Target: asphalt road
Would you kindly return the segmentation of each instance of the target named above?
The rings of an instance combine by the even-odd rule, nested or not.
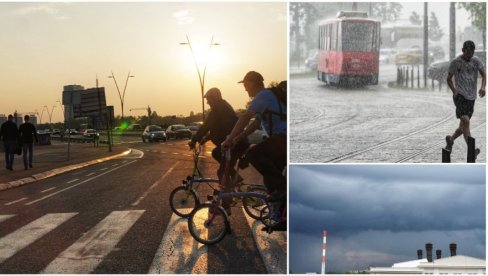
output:
[[[455,110],[452,100],[452,94],[444,89],[440,91],[423,91],[407,89],[394,89],[386,87],[387,80],[395,80],[395,68],[390,66],[380,70],[380,85],[355,88],[340,88],[328,86],[318,81],[313,77],[291,77],[290,87],[290,162],[295,163],[359,162],[366,163],[396,162],[419,163],[440,163],[442,159],[441,148],[445,146],[445,136],[452,134],[459,124],[459,120],[455,118]],[[481,151],[476,162],[486,162],[486,98],[478,98],[475,105],[475,110],[471,123],[471,133]],[[455,141],[450,162],[457,163],[466,162],[467,150],[465,142],[461,138]]]
[[[239,206],[232,210],[231,220],[232,234],[225,237],[223,241],[213,246],[204,246],[194,241],[187,229],[187,222],[172,213],[168,200],[170,192],[191,172],[193,162],[184,140],[163,143],[133,143],[131,155],[81,169],[17,188],[0,192],[0,273],[221,273],[286,273],[286,232],[268,234],[262,231],[259,224],[246,216]],[[207,147],[199,165],[205,175],[213,176],[217,165],[210,157],[211,148]],[[260,184],[258,174],[250,168],[243,172],[245,179]],[[206,191],[200,189],[201,200],[205,201]]]

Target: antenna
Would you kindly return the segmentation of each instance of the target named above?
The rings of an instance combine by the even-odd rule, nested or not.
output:
[[[326,251],[327,243],[326,245],[327,232],[325,229],[323,232],[323,240],[322,257],[322,263],[321,274],[325,274],[326,255]]]

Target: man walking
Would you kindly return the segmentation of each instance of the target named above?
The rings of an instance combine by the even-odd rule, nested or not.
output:
[[[478,57],[474,56],[475,46],[474,42],[469,40],[464,42],[462,50],[463,54],[454,59],[450,64],[447,80],[448,85],[453,93],[453,100],[456,107],[456,115],[460,120],[460,124],[453,134],[446,136],[446,150],[451,151],[455,140],[457,138],[462,134],[464,137],[466,144],[468,144],[468,137],[471,137],[470,128],[470,119],[474,111],[474,104],[477,96],[476,92],[477,88],[477,83],[478,71],[482,78],[481,88],[478,92],[480,97],[485,97],[485,91],[486,81],[484,64]],[[455,84],[454,86],[452,79],[454,75],[455,80]],[[480,151],[477,147],[476,152],[476,156]]]
[[[9,113],[7,121],[3,123],[0,129],[0,136],[4,143],[5,155],[6,165],[6,169],[13,171],[13,164],[16,145],[17,145],[18,133],[17,125],[13,121],[13,116]]]
[[[22,149],[24,166],[24,170],[28,170],[28,166],[32,169],[33,155],[33,137],[38,142],[37,132],[35,126],[29,122],[30,116],[25,114],[24,119],[24,123],[20,125],[19,130],[19,139],[22,145]]]

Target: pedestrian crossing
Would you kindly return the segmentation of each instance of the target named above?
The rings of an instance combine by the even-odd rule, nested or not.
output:
[[[125,210],[123,211],[113,211],[108,214],[92,227],[77,240],[66,248],[61,250],[59,254],[51,260],[47,261],[45,267],[40,271],[33,271],[29,273],[68,274],[85,274],[92,273],[116,247],[138,221],[146,210]],[[188,230],[187,219],[172,214],[168,225],[164,231],[161,242],[153,258],[152,263],[147,272],[153,274],[186,274],[193,273],[206,274],[208,269],[207,253],[210,247],[199,243],[193,239]],[[0,273],[2,270],[2,265],[8,258],[14,258],[17,253],[43,237],[72,218],[80,214],[79,213],[52,213],[46,214],[7,234],[0,238]],[[260,230],[262,224],[245,215],[260,255],[268,273],[279,274],[286,273],[286,232],[282,232],[269,234]],[[0,215],[0,227],[9,223],[9,219],[20,216],[14,214]]]

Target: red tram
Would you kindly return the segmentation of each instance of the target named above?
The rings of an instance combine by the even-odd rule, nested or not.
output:
[[[342,85],[345,84],[378,84],[380,39],[380,21],[367,18],[367,13],[359,12],[346,12],[342,11],[338,13],[337,18],[327,20],[319,25],[318,66],[318,79],[326,83]]]

